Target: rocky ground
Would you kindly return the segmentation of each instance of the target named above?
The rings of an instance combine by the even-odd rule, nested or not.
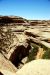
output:
[[[50,20],[27,20],[21,17],[13,16],[0,16],[0,69],[5,69],[14,73],[15,72],[19,70],[20,68],[24,66],[24,64],[25,64],[30,61],[36,59],[41,59],[47,57],[45,58],[50,58],[50,56],[48,55],[50,51]],[[3,66],[2,64],[3,62]]]

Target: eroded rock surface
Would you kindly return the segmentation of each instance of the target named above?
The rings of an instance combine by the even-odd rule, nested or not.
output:
[[[18,66],[18,63],[21,63],[21,61],[24,57],[28,56],[29,52],[29,51],[31,47],[28,42],[27,40],[27,36],[24,34],[24,30],[26,30],[26,28],[27,27],[23,26],[28,24],[26,19],[20,18],[22,17],[18,17],[10,16],[12,17],[8,16],[1,16],[0,19],[0,51],[4,56],[6,58],[12,62],[15,66]],[[3,25],[2,26],[2,24],[3,24]]]
[[[17,68],[7,59],[0,53],[0,71],[1,69],[10,71],[15,73],[17,70]]]
[[[39,60],[35,60],[30,62],[25,65],[17,72],[16,71],[16,75],[50,75],[50,60],[46,60],[40,59]]]
[[[42,57],[45,52],[41,47],[44,45],[45,46],[49,48],[50,48],[50,35],[49,37],[50,33],[50,20],[47,21],[43,20],[27,20],[21,17],[11,16],[0,16],[0,52],[4,57],[6,62],[7,60],[11,62],[11,64],[12,64],[18,68],[24,67],[23,66],[27,61],[27,59],[25,63],[25,59],[22,63],[22,61],[24,58],[29,56],[29,54],[34,48],[33,49],[31,48],[36,46],[37,47],[36,51],[35,49],[34,52],[31,57],[33,56],[34,59],[37,59],[42,58]],[[33,43],[33,47],[32,45]],[[1,65],[2,67],[2,64]]]

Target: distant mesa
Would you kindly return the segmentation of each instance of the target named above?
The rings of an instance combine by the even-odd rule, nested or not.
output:
[[[50,20],[28,20],[24,18],[17,16],[1,16],[0,14],[0,25],[4,25],[8,24],[6,25],[13,24],[13,22],[15,26],[16,24],[19,25],[26,25],[24,26],[30,25],[28,26],[33,25],[39,25],[37,24],[41,25],[44,24],[42,25],[50,24]]]
[[[21,17],[15,16],[0,16],[0,23],[3,23],[1,24],[6,23],[25,23],[26,21],[27,20]]]

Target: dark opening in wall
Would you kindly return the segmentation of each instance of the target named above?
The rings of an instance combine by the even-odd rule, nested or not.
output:
[[[21,60],[25,57],[29,55],[29,51],[31,47],[29,45],[26,49],[23,45],[19,46],[18,46],[11,55],[10,60],[17,68],[20,62],[21,64]]]
[[[2,74],[0,71],[0,75],[3,75],[5,74]]]

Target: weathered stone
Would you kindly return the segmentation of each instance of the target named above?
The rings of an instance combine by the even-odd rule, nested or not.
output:
[[[12,60],[12,64],[13,62],[15,66],[18,66],[18,62],[19,64],[23,58],[29,55],[29,51],[31,47],[29,47],[31,46],[26,43],[25,44],[23,43],[24,44],[19,44],[11,55],[9,59],[11,62]]]
[[[7,70],[15,73],[17,70],[17,68],[8,60],[0,53],[0,69]]]
[[[30,62],[23,66],[20,70],[16,72],[16,75],[50,75],[50,60],[45,60],[41,59],[39,60],[35,60]]]
[[[16,74],[10,71],[2,69],[0,69],[0,75],[16,75]]]
[[[19,68],[23,67],[23,66],[25,63],[25,59],[24,61],[22,60],[26,57],[28,57],[28,56],[31,51],[32,47],[33,47],[38,46],[38,49],[40,44],[40,48],[41,48],[41,44],[42,44],[50,48],[50,45],[48,41],[50,41],[50,36],[47,35],[50,35],[50,20],[47,21],[43,20],[27,20],[21,17],[11,16],[0,16],[0,53],[2,53],[2,54],[6,59],[7,57],[8,63],[10,62],[11,63],[12,61],[13,65],[14,65],[18,67]],[[42,58],[43,50],[40,49],[41,50],[36,49],[38,50],[34,50],[34,53],[32,53],[33,58],[35,58],[36,60],[35,56],[36,58],[36,55],[38,60],[40,55],[40,58]],[[32,46],[31,43],[35,44],[35,46],[34,45]],[[24,64],[21,63],[23,62]],[[7,63],[6,61],[5,63]],[[9,68],[9,65],[8,66]],[[12,66],[11,67],[12,69]]]

